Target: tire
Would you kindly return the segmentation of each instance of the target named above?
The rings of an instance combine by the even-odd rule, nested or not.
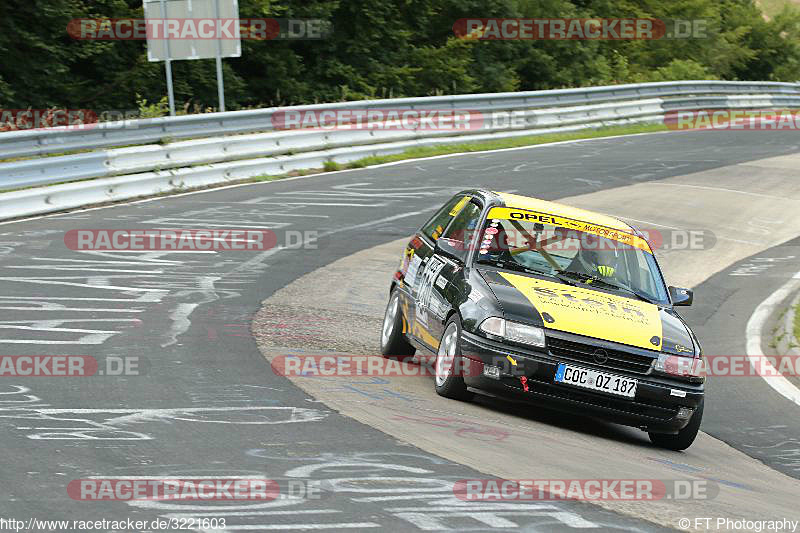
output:
[[[403,360],[409,358],[415,354],[416,350],[408,341],[403,332],[403,319],[402,312],[400,308],[400,296],[397,288],[392,290],[385,314],[381,334],[381,351],[384,357],[393,358],[397,358]]]
[[[474,395],[467,390],[462,373],[460,341],[461,331],[461,324],[458,315],[454,315],[447,323],[441,338],[435,362],[435,389],[438,395],[448,398],[465,401],[471,400]]]
[[[647,433],[652,443],[660,447],[676,451],[681,451],[689,448],[694,441],[699,431],[702,419],[704,407],[704,400],[702,400],[692,417],[688,425],[676,434]]]

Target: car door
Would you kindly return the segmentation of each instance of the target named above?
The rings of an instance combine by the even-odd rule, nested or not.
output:
[[[432,260],[436,242],[470,198],[468,195],[460,194],[448,201],[417,233],[406,248],[403,260],[404,314],[408,322],[410,335],[424,345],[432,349],[437,349],[439,339],[431,334],[426,305],[429,296],[431,276],[441,268],[440,260]]]
[[[419,275],[418,289],[415,295],[415,308],[414,327],[415,333],[419,332],[418,339],[432,350],[437,350],[448,313],[453,307],[453,302],[457,296],[455,289],[461,285],[454,282],[454,276],[463,276],[464,264],[458,261],[437,253],[434,245],[432,252]],[[457,205],[458,209],[445,230],[437,239],[448,239],[467,255],[472,243],[481,213],[481,205],[475,200],[470,199]]]

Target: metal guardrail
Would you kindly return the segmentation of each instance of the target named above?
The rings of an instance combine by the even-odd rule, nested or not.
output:
[[[327,160],[344,164],[367,156],[397,153],[413,147],[541,134],[623,123],[662,121],[666,113],[677,110],[729,108],[736,109],[800,108],[800,84],[710,81],[706,82],[679,82],[516,93],[508,93],[352,102],[146,120],[120,127],[109,124],[92,130],[56,129],[0,134],[0,154],[8,158],[7,148],[20,153],[57,153],[68,149],[93,151],[60,156],[42,157],[0,164],[0,188],[15,188],[87,180],[0,194],[0,220],[91,204],[243,179],[263,174],[278,175],[296,170],[322,167]],[[487,112],[513,112],[518,120],[515,125],[491,124],[459,131],[436,131],[413,129],[272,130],[273,114],[287,110],[318,111],[339,109],[354,110],[379,109],[450,109],[478,111],[470,120],[482,120]],[[195,137],[187,141],[147,144],[166,137]],[[129,146],[103,150],[103,146]]]
[[[176,140],[268,131],[272,130],[272,118],[275,112],[285,108],[264,109],[147,119],[124,122],[110,122],[79,128],[56,128],[44,130],[11,132],[0,134],[0,157],[7,158],[38,156],[81,150],[94,150],[102,148],[156,143],[164,139]],[[468,109],[477,111],[522,109],[595,104],[627,100],[713,94],[720,95],[753,94],[800,95],[800,84],[763,82],[687,81],[526,92],[443,96],[437,97],[358,101],[302,106],[292,109],[313,110],[329,110],[344,109],[363,110],[389,108],[394,109]]]

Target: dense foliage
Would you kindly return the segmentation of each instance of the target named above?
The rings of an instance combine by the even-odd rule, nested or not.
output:
[[[752,0],[239,0],[241,17],[305,17],[332,20],[334,32],[322,41],[245,41],[242,58],[224,60],[229,108],[321,102],[378,97],[526,90],[679,79],[709,79],[794,81],[800,79],[800,14],[787,10],[767,20]],[[0,108],[56,107],[103,109],[130,109],[161,100],[166,92],[163,63],[148,63],[143,41],[80,41],[71,39],[66,31],[69,20],[82,17],[143,17],[142,0],[3,0],[0,7]],[[648,17],[666,19],[707,19],[709,36],[703,39],[644,41],[472,41],[455,38],[452,24],[461,17]],[[216,106],[216,80],[213,60],[175,62],[174,73],[177,102],[196,109]]]

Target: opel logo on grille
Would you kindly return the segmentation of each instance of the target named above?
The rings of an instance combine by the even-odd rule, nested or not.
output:
[[[607,362],[608,358],[608,354],[605,350],[601,349],[598,349],[594,351],[593,356],[594,360],[599,364],[603,364]]]

